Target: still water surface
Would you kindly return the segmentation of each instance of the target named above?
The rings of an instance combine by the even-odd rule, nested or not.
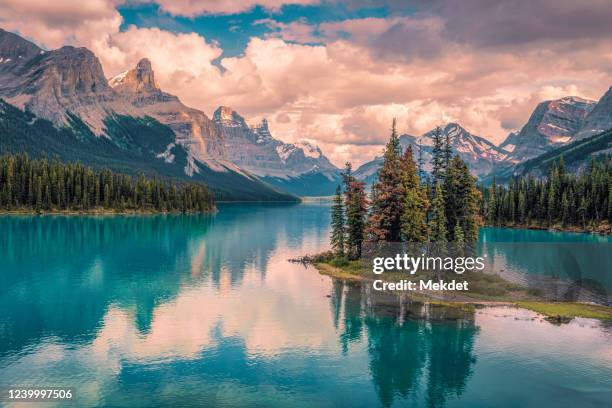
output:
[[[286,259],[328,248],[329,206],[312,204],[287,206],[261,205],[222,205],[218,214],[207,216],[118,216],[112,217],[0,216],[0,386],[75,386],[78,406],[362,407],[391,406],[469,407],[514,406],[597,407],[612,406],[612,327],[581,318],[562,326],[554,326],[528,311],[500,307],[483,309],[455,320],[440,320],[434,310],[420,309],[429,318],[407,319],[392,302],[379,301],[368,288],[333,280]],[[482,232],[481,242],[535,240],[521,231],[489,229]],[[539,232],[537,240],[577,241],[606,239],[583,235]],[[507,266],[516,274],[526,273],[519,264]],[[606,270],[595,273],[606,287]]]

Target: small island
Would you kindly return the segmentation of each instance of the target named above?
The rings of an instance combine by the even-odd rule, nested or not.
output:
[[[539,179],[532,177],[512,179],[507,186],[493,184],[488,188],[478,187],[465,162],[451,151],[450,142],[438,128],[433,135],[433,155],[430,175],[426,174],[420,150],[415,154],[410,146],[402,153],[394,122],[377,180],[367,195],[365,183],[355,180],[348,162],[343,175],[343,187],[338,186],[331,209],[331,251],[297,260],[315,266],[320,273],[339,279],[366,282],[399,282],[406,279],[406,274],[391,272],[376,276],[372,274],[365,248],[375,252],[385,248],[419,248],[417,253],[430,251],[433,244],[436,252],[456,257],[474,254],[481,225],[562,229],[610,233],[609,223],[612,210],[609,187],[612,170],[610,157],[592,163],[588,168],[577,174],[566,173],[563,161],[553,164],[547,177]],[[513,305],[538,312],[554,323],[563,323],[577,317],[612,320],[612,307],[589,303],[569,302],[552,302],[545,300],[539,290],[508,281],[499,275],[475,270],[460,276],[470,291],[450,291],[438,298],[433,291],[410,291],[411,298],[452,307],[467,308],[483,305]],[[440,278],[441,274],[420,270],[407,277],[416,282],[422,279]],[[451,272],[446,278],[453,279],[459,276]]]
[[[193,183],[178,183],[156,177],[134,176],[114,172],[108,169],[95,170],[79,163],[63,163],[58,160],[45,158],[31,159],[25,154],[19,155],[7,155],[0,157],[0,213],[37,214],[145,214],[168,213],[207,213],[215,210],[214,197],[204,185]]]

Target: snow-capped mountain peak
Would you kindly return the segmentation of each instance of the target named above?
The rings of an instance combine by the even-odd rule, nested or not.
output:
[[[471,133],[456,122],[452,122],[440,127],[440,131],[443,138],[448,137],[453,151],[459,155],[468,165],[474,175],[479,176],[487,174],[493,169],[494,165],[507,157],[508,152],[496,146],[484,138]],[[400,136],[400,144],[404,150],[410,145],[417,160],[420,146],[425,171],[431,171],[431,163],[433,148],[433,139],[436,129],[433,129],[419,137],[406,134]],[[355,171],[355,176],[360,179],[369,182],[373,181],[383,161],[382,157],[378,157],[373,160],[364,164]]]

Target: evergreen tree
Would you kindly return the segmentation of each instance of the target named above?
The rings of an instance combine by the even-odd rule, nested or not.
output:
[[[444,179],[444,175],[445,169],[444,164],[445,160],[444,145],[445,145],[443,136],[442,131],[440,127],[436,127],[432,135],[433,144],[432,157],[432,174],[434,186],[438,182],[442,183]]]
[[[494,175],[491,185],[489,189],[489,194],[487,206],[487,220],[490,225],[495,225],[495,221],[497,220],[497,192],[496,179]]]
[[[379,241],[396,242],[401,240],[401,229],[402,203],[404,195],[404,191],[401,178],[401,149],[396,129],[396,122],[394,118],[392,126],[392,130],[390,139],[386,146],[382,166],[379,172],[378,179],[374,186],[376,194],[372,203],[372,208],[368,224],[368,236],[371,241]]]
[[[422,146],[419,140],[417,140],[418,158],[417,165],[418,163],[418,174],[419,178],[421,181],[425,179],[424,160],[423,155],[423,151]]]
[[[401,170],[402,186],[404,190],[404,197],[401,221],[402,235],[407,242],[426,242],[428,235],[428,228],[426,220],[428,201],[425,189],[421,185],[416,165],[413,158],[413,152],[411,146],[408,146],[402,157]]]
[[[331,242],[332,248],[336,256],[341,257],[345,256],[345,216],[344,203],[340,186],[338,186],[336,190],[336,194],[334,198],[331,213]]]
[[[435,184],[434,191],[434,197],[432,203],[430,221],[429,219],[430,242],[442,245],[447,242],[447,235],[445,211],[445,204],[441,185],[439,182]]]
[[[450,166],[453,155],[452,152],[452,148],[450,136],[449,132],[445,132],[444,135],[443,160],[445,172]]]
[[[453,247],[456,257],[464,256],[465,252],[465,241],[462,228],[457,221],[454,228],[454,238]]]
[[[357,181],[351,181],[348,189],[345,193],[346,221],[347,227],[347,248],[349,257],[353,259],[357,259],[361,257],[362,245],[365,237],[365,233],[367,209],[367,199],[365,191],[365,184]]]

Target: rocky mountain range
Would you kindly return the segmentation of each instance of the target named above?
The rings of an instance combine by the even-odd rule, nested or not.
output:
[[[448,136],[453,150],[469,165],[474,175],[479,177],[490,173],[496,164],[508,158],[508,152],[496,146],[482,137],[472,134],[457,123],[448,123],[440,129],[443,137]],[[412,146],[414,156],[417,161],[420,148],[422,158],[425,164],[424,169],[428,173],[431,169],[430,164],[433,148],[433,136],[435,128],[419,137],[406,134],[400,136],[400,143],[403,149]],[[378,157],[373,160],[362,165],[355,172],[355,176],[359,179],[368,182],[372,182],[378,169],[382,164],[382,157]]]
[[[558,157],[562,154],[569,155],[567,146],[574,145],[580,148],[581,155],[573,154],[572,159],[573,166],[578,169],[593,155],[612,152],[612,146],[608,145],[609,135],[600,138],[602,132],[612,129],[612,86],[598,102],[574,96],[569,96],[555,100],[545,101],[537,105],[526,124],[517,132],[511,132],[499,146],[495,146],[483,137],[473,135],[456,123],[449,123],[442,128],[442,133],[449,136],[453,149],[470,167],[473,174],[483,181],[490,181],[494,175],[504,178],[537,167],[541,170],[541,166],[534,166],[535,159],[541,157],[547,164],[550,157]],[[419,137],[408,135],[400,135],[400,143],[404,149],[410,144],[416,157],[420,144],[422,157],[426,163],[431,160],[432,130]],[[356,176],[363,181],[372,182],[382,163],[382,157],[378,157],[364,164],[355,171]],[[431,170],[426,164],[425,171]],[[525,162],[529,162],[529,166],[523,166]],[[583,139],[586,143],[577,143]]]
[[[219,185],[229,172],[233,178],[243,179],[243,184],[255,184],[252,189],[261,189],[265,195],[273,196],[278,193],[264,179],[272,184],[281,178],[286,191],[291,189],[291,181],[302,176],[327,174],[331,180],[338,171],[322,153],[318,147],[307,144],[286,144],[272,137],[266,123],[250,128],[242,118],[243,126],[237,127],[221,120],[211,120],[204,112],[184,105],[179,98],[160,89],[149,60],[143,59],[133,68],[107,80],[97,57],[89,49],[66,46],[56,50],[44,50],[17,35],[0,29],[0,97],[10,104],[60,127],[73,127],[75,118],[96,137],[106,139],[121,148],[142,152],[142,147],[134,143],[135,136],[125,134],[126,126],[120,122],[129,118],[152,119],[168,127],[175,136],[166,146],[145,153],[174,167],[178,165],[174,150],[183,149],[186,155],[182,173],[189,178],[204,178],[212,186],[231,190],[235,186]],[[215,177],[216,173],[224,177]]]
[[[340,170],[329,161],[320,148],[307,142],[286,143],[274,137],[266,120],[253,125],[231,107],[220,106],[210,118],[202,111],[184,105],[178,97],[159,89],[150,61],[144,58],[133,67],[107,80],[98,59],[89,49],[66,46],[56,50],[45,50],[15,34],[0,29],[0,115],[0,153],[25,151],[37,155],[51,153],[61,157],[135,173],[142,171],[174,178],[199,180],[208,184],[220,197],[229,199],[278,200],[292,199],[284,191],[297,195],[330,195],[341,181]],[[582,140],[581,150],[591,155],[609,150],[608,137],[589,143],[589,139],[612,127],[612,88],[597,102],[572,96],[540,103],[520,131],[511,133],[498,147],[483,137],[471,133],[457,123],[448,123],[440,129],[448,137],[454,150],[470,167],[474,175],[483,180],[496,173],[510,175],[524,162],[544,154],[555,157],[551,152]],[[420,136],[405,134],[400,137],[402,147],[412,146],[416,158],[420,150],[427,172],[432,153],[432,130]],[[354,174],[361,180],[372,182],[382,162],[381,156],[358,167]]]
[[[251,126],[247,123],[246,119],[229,107],[221,106],[213,113],[213,120],[223,131],[226,157],[232,162],[269,183],[292,193],[300,195],[328,195],[332,193],[340,180],[338,168],[331,163],[318,147],[307,142],[293,143],[285,143],[272,137],[267,120],[263,119],[261,123]]]

